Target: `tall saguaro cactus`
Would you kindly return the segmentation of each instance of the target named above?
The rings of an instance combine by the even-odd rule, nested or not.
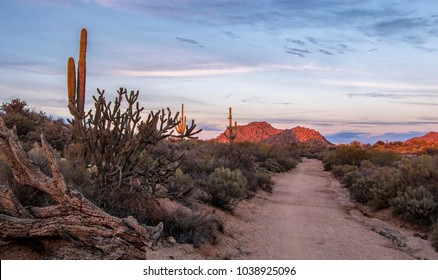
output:
[[[186,116],[184,116],[184,104],[182,104],[181,116],[180,119],[179,123],[175,128],[176,132],[181,135],[184,135],[186,128]]]
[[[83,28],[80,34],[79,61],[78,59],[77,78],[75,72],[76,72],[74,58],[70,56],[68,60],[67,71],[67,77],[68,99],[68,106],[70,111],[75,118],[75,119],[79,116],[84,116],[85,93],[86,75],[86,59],[87,37],[87,30]]]
[[[225,137],[230,141],[228,142],[233,143],[237,136],[237,121],[235,121],[234,126],[233,128],[232,121],[232,107],[229,107],[229,115],[228,117],[229,123],[228,127],[227,125],[228,135],[225,131]]]

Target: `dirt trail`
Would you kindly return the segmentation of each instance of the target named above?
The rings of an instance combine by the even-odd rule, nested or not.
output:
[[[258,207],[251,207],[251,214],[246,213],[249,207],[244,205],[235,211],[237,215],[246,220],[245,224],[240,225],[240,231],[242,235],[236,238],[244,238],[237,247],[241,255],[236,257],[244,259],[408,259],[417,258],[438,259],[438,255],[431,247],[428,241],[413,236],[413,232],[398,228],[388,222],[375,218],[364,216],[350,200],[347,190],[341,187],[339,183],[329,172],[324,172],[321,161],[310,159],[304,159],[295,170],[274,177],[276,185],[273,195],[263,194],[255,198]]]

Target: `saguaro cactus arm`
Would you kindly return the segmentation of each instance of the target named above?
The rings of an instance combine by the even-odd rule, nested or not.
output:
[[[78,65],[78,76],[77,91],[78,109],[80,112],[84,112],[85,96],[86,74],[86,60],[87,38],[87,31],[84,27],[81,31],[80,40],[79,58]]]
[[[228,119],[229,123],[227,127],[228,133],[228,135],[225,131],[225,137],[230,141],[228,142],[233,143],[237,136],[236,134],[237,128],[237,120],[235,123],[233,128],[232,123],[232,107],[229,107],[229,114]]]

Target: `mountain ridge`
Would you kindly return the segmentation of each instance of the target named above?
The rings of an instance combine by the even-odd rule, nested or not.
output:
[[[274,127],[266,121],[260,122],[251,122],[245,125],[238,125],[236,130],[237,132],[235,142],[264,142],[268,144],[301,144],[329,146],[332,145],[323,135],[316,130],[300,126],[289,129],[278,129]],[[224,132],[219,135],[213,140],[224,143],[229,141],[225,136],[226,129]]]

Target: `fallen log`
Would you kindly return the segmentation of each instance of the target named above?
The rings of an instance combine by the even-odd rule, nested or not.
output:
[[[147,259],[146,251],[152,247],[163,229],[163,223],[159,224],[155,227],[149,227],[139,224],[137,220],[131,216],[123,219],[109,215],[84,197],[81,193],[67,185],[59,169],[52,149],[41,134],[41,144],[49,165],[52,176],[45,176],[29,158],[20,145],[13,129],[8,129],[0,117],[0,154],[12,170],[14,177],[20,184],[40,190],[52,198],[56,204],[44,207],[23,207],[9,186],[0,186],[0,243],[8,242],[16,240],[46,240],[50,238],[63,239],[77,246],[84,246],[89,251],[95,251],[97,256],[104,259]],[[63,248],[56,248],[60,251],[58,256],[63,256],[68,258],[68,254],[62,254]],[[65,251],[71,251],[71,245]]]

